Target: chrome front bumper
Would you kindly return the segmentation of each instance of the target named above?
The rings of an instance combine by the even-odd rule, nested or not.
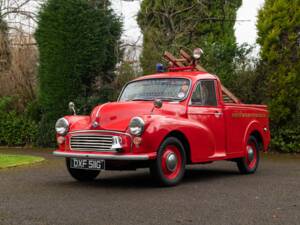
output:
[[[134,161],[145,160],[149,160],[150,158],[151,157],[147,154],[134,154],[124,155],[106,154],[102,154],[84,153],[82,152],[78,153],[70,152],[54,151],[53,153],[55,156],[69,158],[73,158],[71,157],[78,158],[91,158],[96,159],[115,160],[130,160]]]

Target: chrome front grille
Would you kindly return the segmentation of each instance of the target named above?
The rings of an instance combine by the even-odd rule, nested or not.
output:
[[[70,137],[70,146],[71,150],[84,151],[114,151],[112,150],[113,140],[113,136],[104,135],[84,134],[77,135],[79,134]]]

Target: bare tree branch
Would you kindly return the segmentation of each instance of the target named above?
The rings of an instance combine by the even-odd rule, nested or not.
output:
[[[20,26],[21,24],[24,29],[23,32],[28,28],[32,28],[34,26],[31,24],[36,24],[37,22],[37,15],[35,12],[36,8],[40,7],[41,3],[42,3],[46,0],[0,0],[0,20],[4,20],[7,24],[10,24],[8,29],[10,29],[15,26]],[[25,23],[29,24],[26,27]]]

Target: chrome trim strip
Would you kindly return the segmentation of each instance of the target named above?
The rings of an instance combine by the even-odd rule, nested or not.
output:
[[[98,108],[94,122],[101,117],[99,115],[101,109],[106,105],[110,102],[106,103],[105,103],[99,106],[99,110]]]
[[[110,142],[105,142],[101,140],[98,140],[102,142],[101,143],[94,140],[87,140],[83,141],[79,140],[74,140],[73,138],[72,143],[73,144],[77,145],[77,144],[81,145],[79,144],[86,145],[99,145],[110,146],[114,143],[112,141]]]
[[[69,134],[84,133],[109,133],[122,134],[128,136],[132,138],[132,136],[128,133],[121,132],[119,131],[103,130],[77,130],[79,131],[75,131],[69,132]]]
[[[107,137],[103,138],[102,136],[98,136],[100,137],[89,135],[91,136],[75,135],[77,136],[73,136],[70,138],[77,137],[75,138],[79,140],[80,138],[80,141],[95,141],[99,140],[108,142],[112,142],[112,138],[105,138]]]
[[[107,145],[99,144],[92,144],[92,143],[87,145],[86,143],[86,145],[82,144],[72,143],[72,147],[80,147],[85,148],[83,147],[97,148],[101,148],[101,147],[105,148],[105,147],[109,149],[111,148],[112,144]]]
[[[72,141],[72,145],[87,145],[91,146],[89,145],[105,146],[109,147],[114,143],[110,142],[111,143],[106,142],[102,142],[101,144],[97,142],[84,142],[76,141]]]
[[[54,155],[58,157],[69,157],[88,158],[99,159],[116,160],[149,160],[149,156],[147,155],[104,155],[94,154],[76,153],[64,152],[54,151],[53,154]]]
[[[71,151],[81,152],[85,152],[90,151],[102,153],[116,153],[118,152],[114,149],[108,148],[110,149],[103,149],[87,148],[77,148]]]

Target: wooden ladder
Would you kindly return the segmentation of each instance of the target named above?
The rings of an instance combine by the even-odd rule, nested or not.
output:
[[[191,68],[196,71],[205,72],[207,72],[198,62],[191,57],[188,53],[181,49],[180,52],[180,58],[176,58],[174,55],[167,51],[164,52],[163,58],[169,63],[172,68],[182,68],[191,69]],[[224,96],[225,94],[224,98],[227,99],[227,102],[232,102],[238,104],[242,103],[241,102],[237,97],[224,86],[221,83],[222,92]]]

